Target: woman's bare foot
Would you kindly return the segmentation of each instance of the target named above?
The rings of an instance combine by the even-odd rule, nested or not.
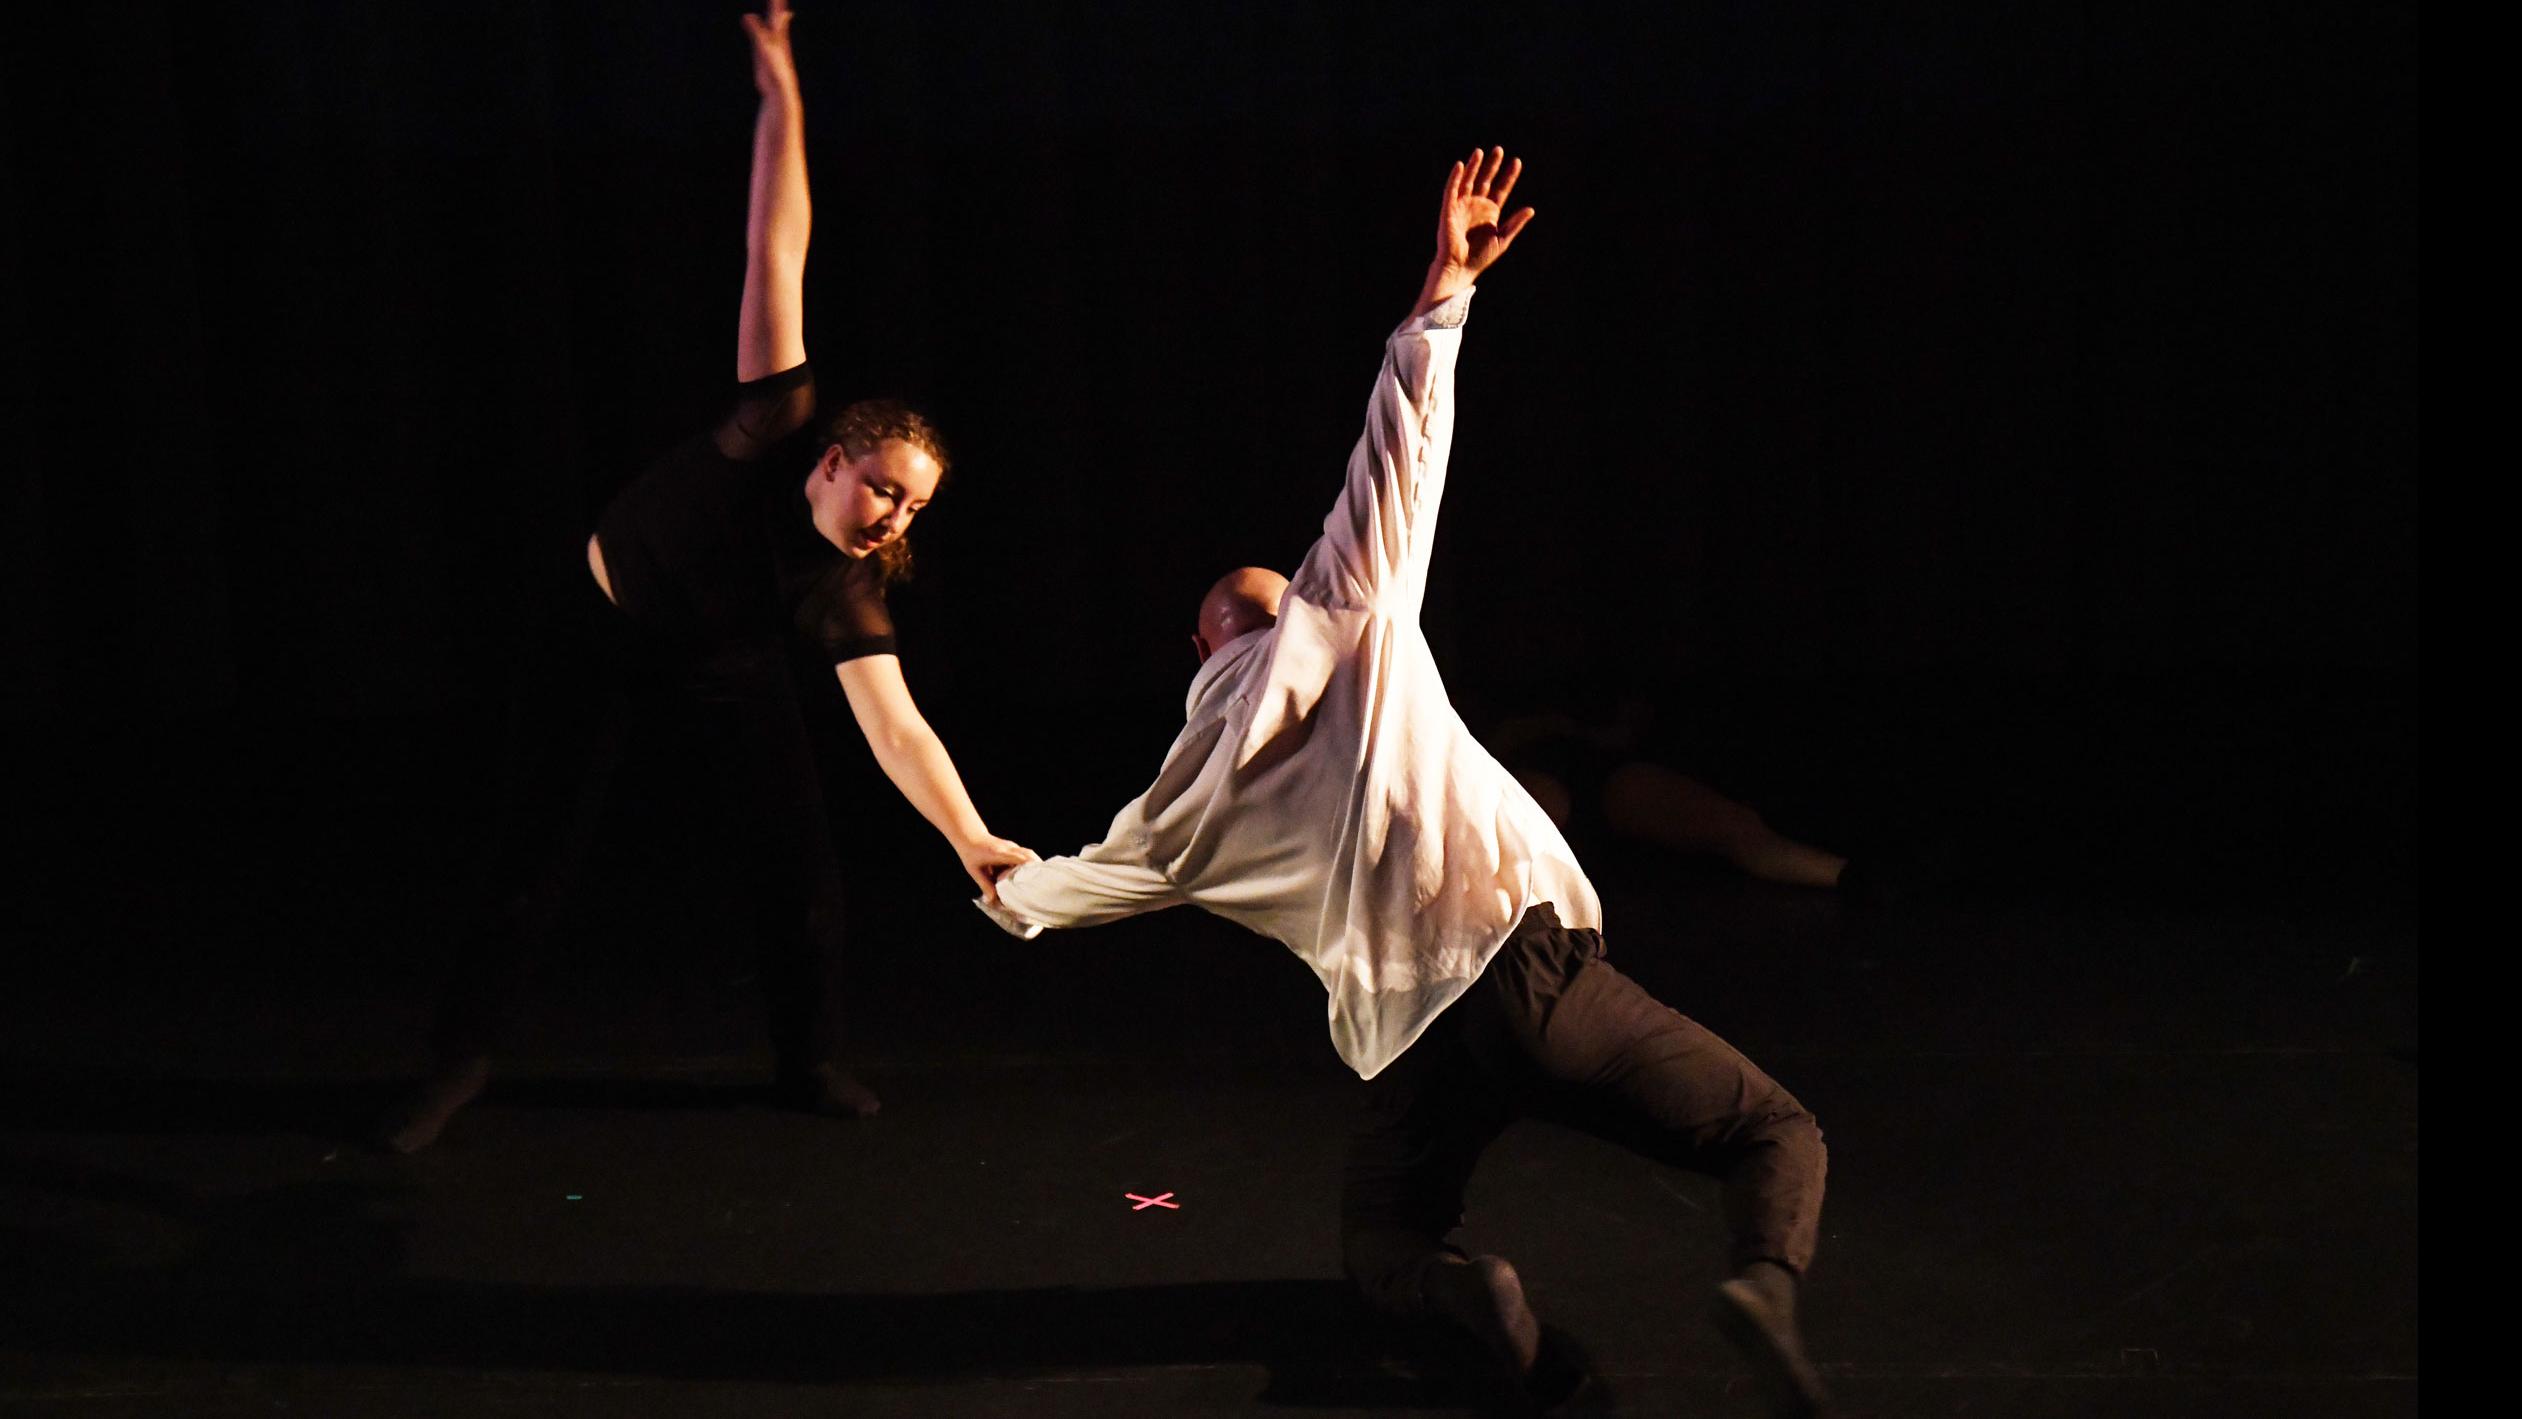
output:
[[[387,1112],[373,1125],[373,1141],[384,1150],[408,1156],[432,1145],[454,1115],[480,1095],[489,1079],[490,1063],[486,1056],[472,1056],[446,1062]]]
[[[835,1118],[856,1119],[872,1118],[880,1111],[881,1102],[874,1092],[841,1065],[823,1064],[789,1074],[783,1078],[779,1092],[784,1102],[794,1108]]]

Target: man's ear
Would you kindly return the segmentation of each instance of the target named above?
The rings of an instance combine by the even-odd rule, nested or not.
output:
[[[1203,664],[1214,653],[1203,634],[1195,633],[1190,638],[1194,647],[1197,660]]]
[[[817,466],[816,473],[828,480],[837,478],[838,473],[849,460],[842,445],[835,443],[828,446]]]

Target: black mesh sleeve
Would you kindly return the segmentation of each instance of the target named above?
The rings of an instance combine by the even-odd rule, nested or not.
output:
[[[749,462],[766,456],[812,421],[816,410],[815,385],[810,364],[802,364],[786,371],[738,385],[734,406],[713,433],[718,450],[728,459]]]
[[[881,571],[871,558],[845,563],[829,572],[800,603],[796,615],[796,630],[834,665],[864,656],[896,653],[895,628],[883,592]]]

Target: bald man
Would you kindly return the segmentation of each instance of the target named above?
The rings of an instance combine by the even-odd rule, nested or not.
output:
[[[1549,1118],[1725,1180],[1736,1273],[1717,1288],[1716,1316],[1752,1360],[1770,1414],[1814,1415],[1825,1401],[1794,1319],[1798,1281],[1814,1253],[1825,1162],[1819,1129],[1795,1099],[1718,1037],[1655,1001],[1603,959],[1598,897],[1550,817],[1470,735],[1452,708],[1417,620],[1453,428],[1452,374],[1474,281],[1503,254],[1533,213],[1500,216],[1519,169],[1495,150],[1454,166],[1441,203],[1437,253],[1412,314],[1390,338],[1343,491],[1294,578],[1248,567],[1221,577],[1200,604],[1186,725],[1149,790],[1119,812],[1103,842],[1002,876],[994,919],[1016,935],[1099,923],[1190,902],[1285,943],[1327,986],[1332,1042],[1366,1084],[1365,1117],[1351,1141],[1344,1182],[1343,1247],[1346,1270],[1374,1306],[1401,1320],[1432,1319],[1467,1331],[1535,1398],[1565,1397],[1566,1376],[1543,1377],[1538,1324],[1509,1263],[1451,1247],[1472,1168],[1483,1148],[1516,1117]]]

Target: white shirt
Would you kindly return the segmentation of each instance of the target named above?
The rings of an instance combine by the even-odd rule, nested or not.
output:
[[[1329,1031],[1341,1057],[1362,1077],[1373,1078],[1470,986],[1528,907],[1551,902],[1566,926],[1600,928],[1600,902],[1555,824],[1454,713],[1418,620],[1453,428],[1453,377],[1469,290],[1392,334],[1339,500],[1286,591],[1276,626],[1242,635],[1216,651],[1192,680],[1185,724],[1151,787],[1119,811],[1101,843],[1017,869],[1000,879],[997,922],[1015,934],[1097,924],[1180,903],[1194,904],[1284,943],[1311,966],[1329,993]]]

